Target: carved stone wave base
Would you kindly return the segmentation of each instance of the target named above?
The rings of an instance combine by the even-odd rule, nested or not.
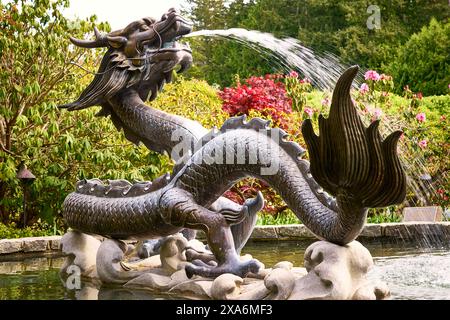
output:
[[[253,300],[259,299],[280,300],[291,299],[295,300],[316,299],[386,299],[389,295],[389,290],[384,283],[375,283],[367,280],[365,276],[374,263],[368,250],[358,242],[354,241],[345,246],[340,246],[324,241],[315,242],[305,251],[305,268],[294,267],[291,262],[280,262],[271,268],[262,268],[258,274],[251,274],[244,279],[231,274],[224,274],[214,279],[198,277],[187,278],[184,268],[187,263],[186,252],[190,250],[207,254],[209,253],[204,244],[196,240],[188,241],[179,234],[170,237],[162,244],[160,254],[143,260],[138,259],[136,253],[138,248],[120,241],[108,239],[102,241],[94,237],[71,230],[61,240],[63,250],[68,256],[66,263],[61,269],[61,276],[67,278],[73,271],[73,264],[79,268],[81,277],[92,284],[116,284],[128,289],[150,290],[156,293],[164,293],[190,299]],[[86,286],[88,298],[93,286]],[[252,259],[247,254],[240,259]]]

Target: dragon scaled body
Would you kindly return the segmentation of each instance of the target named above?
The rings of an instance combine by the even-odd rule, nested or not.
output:
[[[343,245],[355,239],[363,229],[368,207],[385,206],[401,202],[405,198],[406,180],[396,152],[396,145],[400,135],[397,131],[383,141],[378,132],[376,123],[365,129],[350,99],[350,88],[358,68],[353,66],[341,76],[334,91],[329,119],[320,118],[320,135],[316,136],[308,119],[301,127],[310,152],[311,164],[301,157],[305,151],[297,143],[286,141],[286,135],[282,130],[269,128],[265,120],[240,117],[228,119],[219,130],[208,131],[196,122],[152,109],[143,103],[147,98],[154,99],[166,81],[170,81],[173,69],[180,63],[185,70],[192,61],[190,49],[175,42],[177,38],[191,31],[191,25],[174,10],[170,10],[160,21],[148,18],[130,24],[127,28],[105,35],[96,32],[97,41],[72,40],[75,44],[86,47],[108,46],[97,76],[76,102],[63,106],[72,111],[96,105],[103,106],[100,115],[110,116],[117,128],[123,129],[127,138],[135,143],[142,142],[152,150],[170,153],[183,140],[190,151],[180,158],[172,174],[164,176],[152,182],[144,182],[133,185],[125,181],[111,181],[105,184],[98,180],[82,181],[77,184],[76,191],[67,197],[64,204],[64,216],[69,226],[80,231],[122,239],[130,238],[145,239],[162,237],[176,233],[185,228],[204,231],[216,263],[212,265],[200,257],[185,269],[190,274],[214,277],[227,272],[241,276],[258,271],[259,263],[255,260],[242,262],[237,252],[247,242],[256,220],[256,214],[263,206],[262,196],[248,200],[242,206],[222,197],[223,193],[240,180],[247,177],[255,177],[265,181],[279,193],[290,208],[312,232],[322,239]],[[321,187],[335,198],[320,191]],[[173,139],[175,131],[181,139]]]

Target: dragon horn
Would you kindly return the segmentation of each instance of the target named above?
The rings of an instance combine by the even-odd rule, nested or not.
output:
[[[77,39],[73,37],[70,37],[70,41],[75,45],[79,47],[88,48],[93,48],[108,47],[109,45],[108,40],[106,35],[101,33],[96,27],[94,27],[94,31],[96,39],[94,40],[83,40]]]

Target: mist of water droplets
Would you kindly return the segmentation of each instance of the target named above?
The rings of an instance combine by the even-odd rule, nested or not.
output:
[[[228,39],[234,41],[254,50],[267,60],[271,65],[277,68],[279,72],[287,73],[293,70],[300,72],[304,77],[308,78],[315,87],[321,90],[332,90],[340,76],[349,66],[342,63],[337,56],[326,52],[319,53],[303,45],[299,40],[292,38],[286,38],[280,39],[271,34],[253,30],[248,30],[240,28],[234,28],[225,30],[201,30],[192,33],[184,37],[212,37]],[[415,196],[408,199],[409,205],[427,205],[432,194],[437,192],[429,182],[420,180],[419,176],[428,174],[423,157],[419,157],[408,150],[406,144],[414,143],[406,137],[399,144],[399,153],[403,163],[407,176],[409,189]],[[388,118],[383,117],[383,123],[382,136],[386,136],[393,131],[400,129],[396,124],[390,122]],[[354,87],[358,88],[364,80],[363,75],[365,70],[360,71],[354,82]],[[368,126],[371,123],[364,123]]]
[[[286,73],[292,70],[299,71],[304,77],[308,78],[315,87],[323,90],[332,89],[340,76],[348,67],[339,61],[338,57],[330,53],[317,53],[301,44],[299,40],[289,37],[280,39],[271,34],[253,30],[248,30],[240,28],[235,28],[224,30],[204,30],[193,32],[185,37],[205,36],[206,37],[216,37],[230,39],[256,51],[261,54],[270,58],[270,63],[276,66],[281,71]],[[361,76],[355,81],[357,86],[360,82]]]

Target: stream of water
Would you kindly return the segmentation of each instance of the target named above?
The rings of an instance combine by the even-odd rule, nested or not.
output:
[[[280,73],[287,73],[294,69],[310,80],[317,89],[324,90],[332,90],[341,74],[347,69],[348,65],[342,63],[338,57],[333,54],[326,52],[319,53],[303,45],[299,40],[290,37],[280,39],[269,33],[238,28],[223,30],[200,30],[187,35],[184,37],[209,37],[234,41],[254,50],[259,54],[267,58],[268,63],[277,68]],[[435,188],[428,182],[420,179],[421,176],[429,176],[425,165],[427,161],[420,155],[409,151],[406,145],[416,143],[405,137],[399,144],[399,153],[408,177],[408,185],[411,196],[407,198],[409,205],[423,206],[429,205],[431,196],[436,193]],[[392,122],[388,117],[382,117],[381,135],[385,137],[390,133],[400,129],[399,124]],[[354,87],[359,87],[364,81],[364,69],[360,71],[354,82]],[[365,123],[366,127],[371,123]]]
[[[227,39],[238,42],[245,46],[254,50],[264,56],[269,56],[268,62],[272,65],[277,67],[281,73],[287,73],[293,70],[297,71],[310,80],[314,86],[322,90],[331,90],[334,86],[341,74],[349,67],[340,62],[338,57],[330,53],[325,52],[320,54],[302,44],[299,40],[289,37],[280,39],[271,34],[253,30],[248,30],[240,28],[233,28],[226,30],[200,30],[187,35],[184,37],[213,37]],[[359,76],[354,84],[359,85],[363,77]]]

